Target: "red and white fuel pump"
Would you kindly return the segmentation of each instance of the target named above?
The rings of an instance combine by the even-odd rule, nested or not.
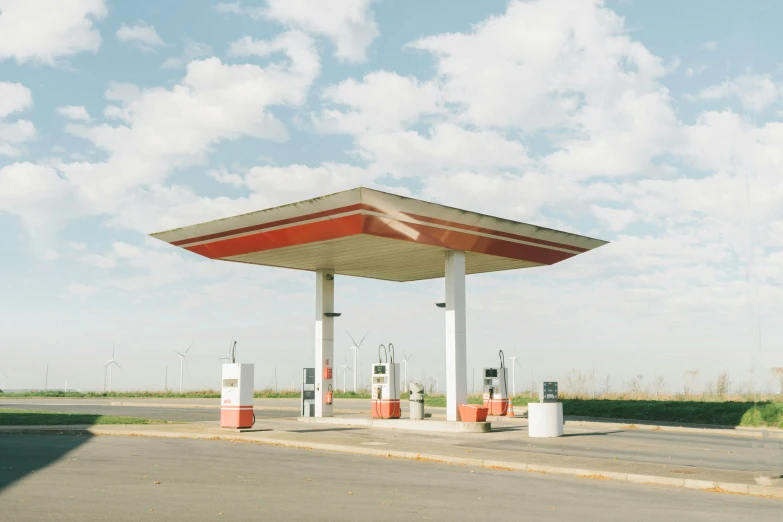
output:
[[[255,416],[253,410],[254,388],[254,365],[246,363],[236,363],[236,341],[231,348],[229,359],[231,362],[222,365],[221,405],[220,422],[222,428],[251,428],[255,422]]]
[[[394,363],[394,346],[389,342],[388,351],[384,345],[379,345],[379,362],[372,365],[372,391],[371,414],[373,418],[382,418],[386,419],[397,418],[401,416],[399,373],[399,363]],[[384,358],[380,356],[383,348]]]
[[[507,369],[504,362],[504,355],[502,350],[499,351],[500,364],[500,368],[483,368],[484,379],[483,392],[483,403],[488,409],[488,415],[503,416],[508,415],[509,409],[509,398],[507,384]]]

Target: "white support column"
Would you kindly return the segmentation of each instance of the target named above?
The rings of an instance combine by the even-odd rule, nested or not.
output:
[[[461,251],[448,251],[445,258],[446,332],[446,355],[447,359],[446,370],[447,383],[446,387],[447,403],[447,421],[456,421],[460,420],[458,404],[467,404],[466,342],[466,309],[465,286],[465,254]]]
[[[333,355],[334,333],[334,317],[326,317],[325,313],[334,311],[334,275],[332,270],[320,269],[316,271],[316,302],[315,335],[315,417],[333,417],[333,405],[326,403],[326,393],[330,384],[334,390],[334,359]],[[324,379],[324,370],[327,366],[332,368],[332,379]]]

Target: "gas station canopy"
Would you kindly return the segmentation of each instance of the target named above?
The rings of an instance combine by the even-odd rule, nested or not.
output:
[[[237,216],[153,234],[155,238],[212,259],[314,271],[328,268],[336,274],[395,281],[410,281],[445,277],[444,252],[461,251],[465,253],[465,274],[471,274],[550,265],[603,245],[605,241],[476,213],[365,188],[356,188],[334,194]]]

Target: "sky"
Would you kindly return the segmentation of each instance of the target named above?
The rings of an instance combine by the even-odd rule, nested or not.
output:
[[[783,80],[778,22],[783,16],[783,3],[775,1],[502,0],[315,0],[122,2],[118,0],[0,0],[0,387],[104,389],[104,366],[115,349],[114,390],[177,387],[180,362],[173,350],[189,350],[184,385],[188,390],[219,386],[221,360],[234,338],[239,361],[256,363],[256,388],[299,385],[302,367],[314,365],[314,277],[313,273],[212,261],[148,237],[150,233],[279,205],[359,186],[364,186],[610,241],[608,245],[553,266],[467,277],[469,391],[475,368],[497,366],[498,350],[517,355],[516,382],[518,391],[544,379],[574,380],[579,373],[618,393],[639,376],[646,387],[661,375],[669,392],[706,385],[727,370],[735,392],[772,387],[771,367],[783,367]],[[349,336],[364,337],[357,376],[366,383],[378,345],[390,343],[410,357],[410,378],[445,380],[445,348],[442,280],[396,283],[337,276],[335,362],[353,366]]]

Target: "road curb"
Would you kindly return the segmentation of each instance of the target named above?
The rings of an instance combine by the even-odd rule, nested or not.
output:
[[[10,426],[0,427],[0,433],[43,433],[56,434],[60,433],[120,436],[139,436],[148,437],[235,441],[302,449],[306,449],[422,461],[436,462],[514,471],[518,471],[570,476],[586,479],[607,480],[640,484],[675,487],[711,492],[751,495],[783,499],[783,487],[751,485],[747,484],[679,478],[547,465],[489,459],[468,458],[444,455],[393,450],[351,445],[287,440],[274,438],[259,438],[244,436],[240,433],[223,434],[219,433],[185,433],[136,431],[129,429],[116,429],[117,425],[110,425],[115,429],[106,429],[110,426],[81,426],[44,426],[40,427],[18,426]]]

